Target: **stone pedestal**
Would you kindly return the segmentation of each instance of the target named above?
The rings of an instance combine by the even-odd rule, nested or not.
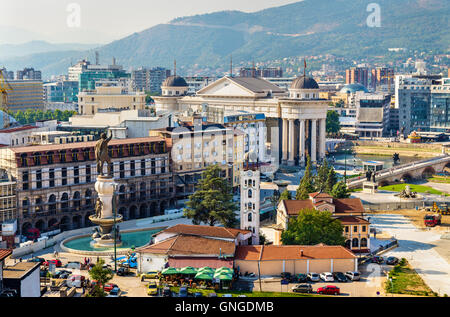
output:
[[[116,234],[114,228],[114,223],[118,224],[124,220],[121,214],[117,214],[114,220],[113,201],[116,184],[112,177],[99,176],[95,185],[95,189],[102,204],[101,213],[89,217],[92,223],[99,225],[100,229],[92,235],[93,240],[92,244],[96,247],[110,247],[114,246],[114,235]],[[122,244],[119,231],[117,234],[116,245],[119,246]]]
[[[378,192],[378,188],[379,186],[378,182],[365,181],[363,184],[363,192],[366,193],[370,194],[374,194]]]

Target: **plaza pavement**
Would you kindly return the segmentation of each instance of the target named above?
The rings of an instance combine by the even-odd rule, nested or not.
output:
[[[406,217],[396,214],[376,214],[371,216],[372,226],[385,232],[387,232],[399,241],[399,247],[384,254],[383,256],[394,256],[398,258],[406,258],[412,266],[432,290],[442,296],[446,294],[450,295],[450,264],[435,249],[435,243],[439,243],[442,234],[432,230],[421,230],[414,226]]]

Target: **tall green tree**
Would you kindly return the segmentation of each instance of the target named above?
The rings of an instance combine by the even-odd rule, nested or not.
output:
[[[350,194],[347,186],[345,182],[343,181],[339,181],[333,188],[331,194],[334,198],[339,199],[349,198],[350,196]]]
[[[315,190],[312,173],[312,166],[310,157],[308,155],[307,160],[307,162],[305,172],[296,193],[296,200],[304,200],[309,198],[309,194],[314,192]]]
[[[325,191],[326,183],[330,168],[326,159],[325,159],[322,165],[318,168],[317,173],[317,174],[314,179],[314,183],[316,186],[316,191]]]
[[[286,200],[292,200],[292,194],[286,189],[280,196],[279,201]]]
[[[331,166],[329,169],[325,185],[324,191],[329,194],[332,195],[332,192],[334,187],[337,183],[338,182],[338,178],[336,173],[333,167]]]
[[[239,208],[233,200],[232,188],[227,179],[221,177],[221,168],[217,165],[210,165],[203,173],[202,178],[199,182],[198,189],[194,194],[189,197],[189,201],[186,203],[187,207],[184,211],[185,215],[188,219],[192,219],[192,222],[197,225],[204,223],[213,226],[219,223],[226,227],[234,227],[237,223],[235,211]]]
[[[105,263],[104,259],[99,259],[95,266],[89,271],[89,274],[92,280],[95,280],[102,285],[102,292],[96,292],[98,297],[103,297],[105,296],[104,287],[106,283],[110,281],[113,277],[114,276],[113,272],[109,269],[102,267]]]
[[[328,134],[335,134],[339,132],[340,132],[341,128],[339,118],[339,113],[333,110],[329,110],[327,113],[326,126],[326,130]]]
[[[298,217],[289,219],[288,229],[283,232],[281,238],[283,245],[316,245],[320,243],[323,243],[327,245],[344,245],[346,240],[343,234],[343,227],[340,221],[333,218],[331,212],[323,212],[312,209],[307,209],[300,211]]]

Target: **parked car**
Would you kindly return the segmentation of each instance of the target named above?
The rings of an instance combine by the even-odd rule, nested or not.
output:
[[[318,295],[319,294],[334,295],[338,295],[340,294],[340,290],[338,287],[330,285],[327,286],[323,287],[322,287],[317,290]]]
[[[158,294],[158,288],[156,283],[149,283],[148,287],[147,288],[147,294],[151,296],[159,295]]]
[[[58,279],[63,278],[65,278],[61,276],[66,276],[68,273],[69,277],[72,273],[71,271],[63,270],[59,270],[61,271],[56,271],[56,272],[52,274],[52,278]]]
[[[151,271],[149,272],[148,272],[141,274],[141,281],[144,281],[146,279],[154,279],[158,278],[159,274],[159,272],[155,271]]]
[[[106,297],[121,297],[121,292],[120,288],[116,287],[114,288],[110,291],[108,296]]]
[[[43,258],[42,258],[35,257],[30,259],[26,262],[30,262],[39,263],[42,265],[47,261]]]
[[[172,293],[169,287],[165,287],[163,290],[163,297],[172,297]]]
[[[188,288],[186,287],[181,287],[179,290],[178,297],[182,297],[183,298],[188,297]]]
[[[104,290],[107,292],[109,292],[116,287],[118,287],[117,285],[112,283],[109,283],[104,286]]]
[[[61,261],[57,259],[52,259],[54,260],[49,260],[44,262],[43,265],[45,266],[49,266],[49,264],[54,264],[57,268],[62,267],[62,263]]]
[[[297,277],[297,282],[302,283],[307,282],[308,280],[308,276],[305,274],[298,274]]]
[[[388,257],[386,260],[386,264],[389,265],[397,265],[399,263],[399,259],[395,257]]]
[[[218,297],[216,293],[212,293],[208,294],[208,296],[209,297],[213,298],[214,297]]]
[[[287,281],[292,282],[293,278],[292,274],[288,272],[285,272],[281,273],[281,279],[285,280],[289,280]]]
[[[203,294],[199,292],[197,292],[193,294],[193,297],[199,298],[203,297]]]
[[[131,274],[129,273],[131,273],[129,268],[124,267],[120,267],[117,272],[117,275],[120,276],[126,276]]]
[[[348,280],[344,273],[340,272],[337,272],[333,273],[333,275],[334,279],[338,282],[348,282]]]
[[[80,270],[81,268],[81,263],[79,262],[70,262],[64,266],[64,268],[75,269],[76,269]]]
[[[374,256],[373,258],[372,256],[371,263],[383,264],[382,263],[384,262],[384,258],[380,256]]]
[[[351,281],[359,281],[360,279],[360,274],[357,272],[353,272],[349,271],[345,273],[345,276]]]
[[[297,285],[292,288],[292,291],[296,293],[312,293],[313,291],[313,289],[311,285],[309,284],[299,284],[301,285]]]
[[[233,297],[232,294],[225,294],[220,297],[230,298]]]
[[[312,282],[316,282],[320,281],[320,277],[318,273],[311,272],[313,273],[308,273],[307,278],[308,276],[308,280]]]
[[[66,285],[69,287],[73,287],[80,288],[82,287],[84,283],[85,277],[80,275],[71,275],[66,278]]]
[[[334,280],[333,274],[329,272],[323,272],[325,273],[321,273],[320,276],[321,279],[326,282],[333,282]]]

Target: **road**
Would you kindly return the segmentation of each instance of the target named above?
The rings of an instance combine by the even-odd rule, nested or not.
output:
[[[389,233],[399,240],[399,247],[383,255],[384,256],[394,256],[398,258],[406,258],[412,266],[432,290],[442,296],[446,294],[450,295],[450,264],[435,250],[436,244],[441,242],[441,237],[442,233],[439,233],[434,230],[421,230],[414,226],[411,221],[402,215],[394,214],[376,214],[371,216],[372,226]]]

